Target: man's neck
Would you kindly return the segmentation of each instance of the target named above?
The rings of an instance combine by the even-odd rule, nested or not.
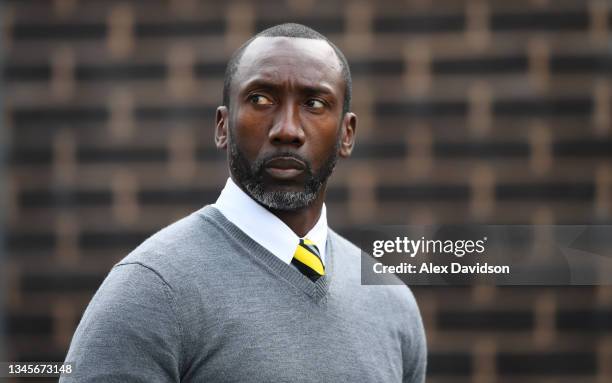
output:
[[[318,196],[312,204],[304,208],[292,211],[267,209],[273,214],[282,221],[297,235],[302,238],[315,226],[320,217],[325,197],[325,187],[323,186]]]

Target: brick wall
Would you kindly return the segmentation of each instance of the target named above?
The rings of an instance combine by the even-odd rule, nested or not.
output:
[[[331,1],[317,0],[211,1],[184,0],[162,1],[23,0],[2,2],[3,89],[4,129],[10,149],[6,174],[6,257],[4,267],[6,360],[63,360],[70,338],[85,307],[111,266],[151,233],[215,199],[227,175],[224,158],[213,146],[214,108],[220,103],[224,65],[230,53],[254,32],[283,21],[304,22],[330,37],[347,54],[354,76],[354,110],[360,118],[357,148],[353,159],[341,163],[333,179],[328,201],[331,225],[349,236],[362,223],[396,224],[457,223],[610,224],[612,212],[612,78],[612,2],[604,0],[435,1],[431,0]],[[612,287],[414,288],[426,325],[430,352],[428,382],[612,382]]]

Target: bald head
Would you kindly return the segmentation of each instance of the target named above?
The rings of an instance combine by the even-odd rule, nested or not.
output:
[[[236,74],[241,66],[241,62],[248,62],[249,58],[244,56],[253,52],[259,52],[259,49],[247,49],[253,44],[260,45],[265,38],[280,38],[277,40],[298,39],[313,40],[313,44],[297,44],[305,49],[308,54],[308,50],[319,49],[327,55],[330,65],[329,70],[339,70],[343,82],[342,86],[343,92],[343,114],[347,113],[350,109],[352,81],[348,64],[345,57],[339,49],[324,36],[310,28],[299,24],[288,23],[275,26],[267,29],[261,32],[250,39],[244,44],[233,54],[228,63],[225,73],[223,95],[223,104],[230,109],[231,101],[231,94],[232,88]],[[288,46],[280,42],[269,52],[271,55],[278,54],[285,54],[288,52],[283,53],[283,46]],[[287,57],[287,62],[292,62],[300,65],[296,68],[297,72],[310,69],[302,63],[297,63],[289,57]],[[275,52],[275,48],[279,49]]]

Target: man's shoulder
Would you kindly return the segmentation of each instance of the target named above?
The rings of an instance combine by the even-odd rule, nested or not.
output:
[[[133,263],[139,263],[160,273],[166,273],[170,270],[179,271],[189,268],[206,259],[209,254],[215,253],[213,243],[218,244],[223,232],[210,217],[211,206],[207,206],[196,211],[161,229],[149,237],[122,259],[117,265]]]
[[[129,254],[127,258],[141,256],[150,253],[174,251],[178,248],[188,245],[197,235],[202,230],[199,226],[204,223],[198,216],[198,212],[194,212],[160,229],[151,235],[146,239]]]

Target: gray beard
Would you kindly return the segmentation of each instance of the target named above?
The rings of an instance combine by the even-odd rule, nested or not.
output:
[[[298,158],[305,163],[306,180],[303,191],[265,191],[263,182],[264,163],[271,158],[263,158],[250,165],[249,162],[243,154],[237,147],[231,139],[229,145],[229,164],[231,172],[239,186],[240,186],[256,201],[268,209],[286,211],[292,211],[304,208],[310,206],[316,199],[321,191],[321,189],[333,171],[338,158],[338,149],[340,144],[340,140],[337,141],[333,152],[323,165],[317,174],[313,174],[310,164],[304,159],[292,153],[280,153],[275,155],[275,157],[279,155]]]
[[[256,184],[248,183],[244,185],[249,195],[262,205],[269,209],[278,210],[289,211],[301,209],[311,205],[318,195],[317,191],[307,190],[303,191],[264,191],[262,185]]]

